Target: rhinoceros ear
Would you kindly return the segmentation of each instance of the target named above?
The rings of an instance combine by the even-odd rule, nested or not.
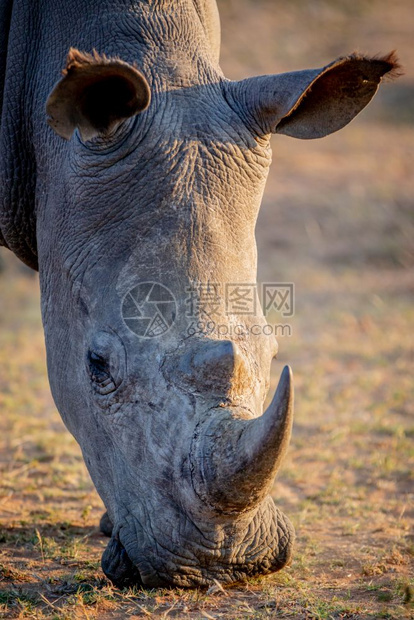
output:
[[[337,60],[321,69],[309,70],[252,78],[239,82],[230,83],[230,94],[233,101],[243,113],[248,124],[260,135],[279,133],[302,139],[320,138],[340,129],[350,122],[369,102],[375,94],[382,77],[388,73],[391,77],[399,75],[399,65],[394,51],[385,57],[367,58],[355,54]]]
[[[104,55],[100,55],[95,51],[91,54],[84,53],[71,47],[68,55],[66,67],[63,71],[63,78],[55,87],[48,99],[46,109],[49,116],[48,122],[58,135],[69,140],[75,128],[79,129],[82,139],[86,140],[99,136],[105,136],[124,120],[136,115],[146,109],[150,102],[150,89],[145,77],[133,66],[117,58],[109,58]]]

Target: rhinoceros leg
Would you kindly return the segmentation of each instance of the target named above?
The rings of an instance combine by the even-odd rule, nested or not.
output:
[[[110,537],[112,536],[113,525],[109,517],[107,512],[105,512],[102,516],[100,520],[99,528],[100,530],[105,536]]]

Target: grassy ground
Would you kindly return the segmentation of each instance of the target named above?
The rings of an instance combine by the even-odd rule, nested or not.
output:
[[[226,590],[217,585],[208,591],[117,591],[108,584],[98,566],[106,542],[96,528],[103,507],[85,470],[78,447],[63,426],[51,400],[46,375],[37,280],[2,251],[4,270],[0,278],[0,618],[105,618],[183,617],[194,618],[414,618],[414,510],[413,303],[414,230],[413,185],[414,135],[412,49],[413,13],[410,0],[348,2],[344,0],[273,2],[222,0],[223,32],[223,67],[230,78],[321,65],[335,56],[357,48],[374,53],[398,47],[408,75],[384,89],[370,109],[344,131],[323,140],[310,143],[276,138],[274,163],[257,229],[261,281],[294,281],[296,288],[296,315],[291,321],[293,337],[280,339],[280,360],[275,367],[275,376],[287,360],[294,367],[296,390],[296,420],[290,451],[274,489],[275,501],[294,521],[298,538],[293,564],[281,573]]]

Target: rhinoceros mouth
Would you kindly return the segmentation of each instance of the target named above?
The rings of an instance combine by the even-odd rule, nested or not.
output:
[[[180,544],[167,534],[167,524],[164,524],[164,533],[157,532],[160,538],[137,542],[137,533],[133,523],[119,529],[117,534],[111,539],[102,557],[102,568],[105,574],[114,585],[121,588],[136,586],[148,588],[191,587],[208,587],[216,581],[229,585],[262,574],[278,571],[288,563],[291,557],[294,540],[294,530],[289,520],[275,505],[269,496],[258,509],[241,526],[240,532],[236,533],[232,524],[213,526],[206,524],[202,531],[198,526],[196,531],[182,531],[183,539]]]
[[[130,559],[125,549],[117,536],[111,538],[103,555],[101,563],[103,572],[113,584],[120,588],[130,587],[136,585],[143,585],[139,571]]]
[[[107,578],[116,586],[122,589],[135,586],[150,588],[168,587],[172,585],[172,580],[163,579],[149,562],[150,553],[146,554],[139,550],[139,546],[131,540],[125,544],[130,550],[129,554],[121,540],[123,530],[121,529],[117,534],[112,536],[103,554],[101,562],[102,569]],[[134,557],[135,562],[130,559]]]

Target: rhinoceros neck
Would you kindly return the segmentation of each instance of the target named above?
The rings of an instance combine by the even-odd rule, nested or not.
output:
[[[50,6],[50,11],[60,26],[53,32],[47,24],[41,29],[39,47],[51,58],[51,50],[56,53],[53,58],[62,67],[67,52],[70,46],[87,51],[94,49],[109,56],[118,56],[127,62],[134,63],[143,71],[153,89],[192,85],[214,81],[214,75],[218,68],[219,27],[214,0],[129,0],[73,1],[74,10],[69,12],[66,2],[59,7],[51,0],[44,2]],[[44,20],[44,11],[40,17]]]
[[[126,18],[124,14],[122,19],[115,19],[118,35],[114,39],[115,50],[106,52],[119,54],[126,59],[137,62],[149,80],[153,92],[206,84],[217,81],[217,77],[221,74],[218,66],[219,38],[218,20],[214,20],[214,15],[212,11],[213,3],[205,0],[160,1],[156,0],[148,3],[136,2]],[[131,49],[129,39],[131,32],[135,35],[135,50]],[[119,49],[119,41],[123,41],[124,49]],[[113,15],[113,8],[111,4],[107,10]],[[109,44],[110,36],[105,43]],[[132,52],[134,57],[129,56]]]
[[[207,37],[215,63],[219,63],[220,43],[220,23],[218,10],[216,0],[149,0],[145,3],[156,9],[161,9],[170,13],[176,11],[178,7],[187,6],[195,9],[198,18]]]
[[[154,90],[164,91],[172,88],[214,81],[214,73],[218,70],[219,26],[215,0],[69,0],[62,2],[51,0],[18,0],[5,0],[0,10],[0,29],[2,33],[0,48],[0,94],[2,109],[0,141],[1,174],[0,193],[0,226],[3,242],[18,256],[31,267],[37,268],[36,215],[36,195],[43,172],[36,163],[44,158],[44,148],[51,152],[62,148],[60,139],[52,136],[46,123],[45,104],[49,93],[60,76],[70,47],[120,56],[127,62],[136,63],[144,73]]]

